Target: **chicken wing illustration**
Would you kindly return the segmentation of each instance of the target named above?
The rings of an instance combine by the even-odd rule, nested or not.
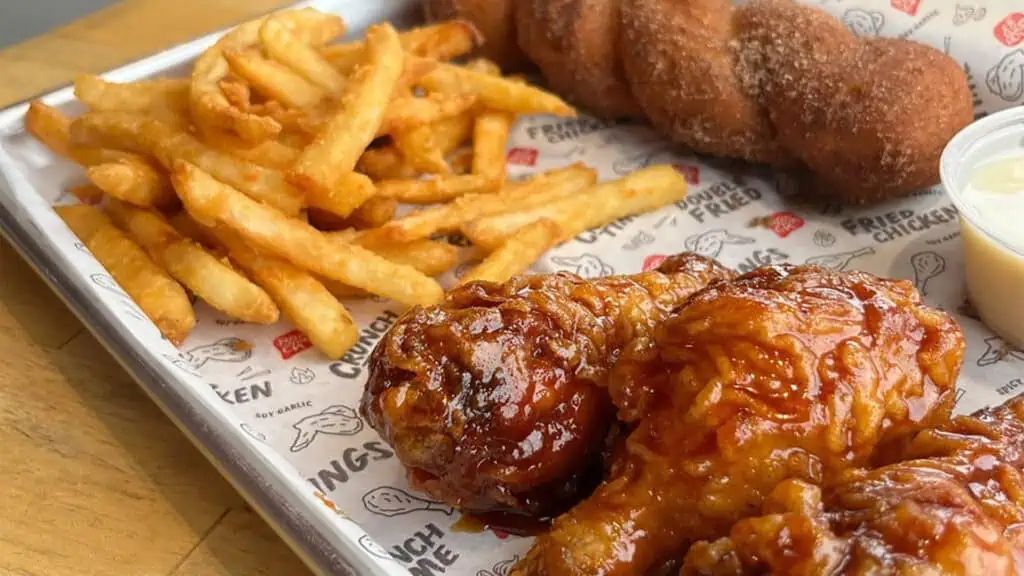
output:
[[[290,452],[300,452],[312,444],[319,434],[324,434],[340,436],[350,436],[359,433],[364,426],[355,409],[342,405],[333,405],[316,414],[304,417],[292,426],[297,432],[296,436],[290,448]]]
[[[987,348],[976,363],[979,368],[996,364],[1002,360],[1008,358],[1024,361],[1024,351],[1011,345],[1001,338],[997,336],[993,336],[984,340]]]
[[[806,264],[820,266],[838,271],[843,271],[848,267],[852,260],[856,258],[874,254],[874,249],[870,247],[866,247],[857,250],[833,254],[824,255],[812,257],[807,259]]]
[[[922,295],[927,295],[927,285],[928,281],[942,274],[946,269],[946,262],[944,258],[934,251],[926,251],[913,254],[910,258],[910,262],[914,273],[914,281],[916,288],[920,291]]]
[[[615,273],[614,269],[595,255],[589,254],[583,254],[577,257],[552,257],[552,262],[560,266],[572,267],[572,272],[586,279],[592,279],[611,275]]]
[[[252,357],[252,348],[248,343],[238,337],[226,337],[210,344],[199,346],[183,353],[192,368],[198,370],[210,361],[234,363],[243,362]]]
[[[688,237],[685,241],[685,249],[705,257],[716,258],[720,254],[726,244],[741,245],[754,243],[754,239],[747,237],[732,234],[725,229],[714,229]]]
[[[1007,54],[993,67],[989,70],[986,76],[986,85],[992,93],[1007,102],[1017,102],[1024,94],[1024,48],[1020,48]]]
[[[389,486],[381,486],[370,491],[363,496],[363,503],[367,510],[375,514],[388,517],[400,516],[418,511],[438,511],[450,516],[454,513],[453,508],[442,503],[415,496],[401,489]]]
[[[885,22],[884,16],[881,12],[875,11],[870,11],[858,8],[854,8],[846,11],[842,18],[842,23],[856,35],[862,37],[870,37],[877,36],[880,32]]]

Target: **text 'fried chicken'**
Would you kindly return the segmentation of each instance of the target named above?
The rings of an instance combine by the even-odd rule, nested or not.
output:
[[[608,369],[631,339],[649,334],[655,325],[688,297],[711,282],[730,278],[734,273],[710,259],[686,253],[666,260],[657,270],[634,275],[587,280],[568,273],[520,277],[503,284],[471,283],[451,291],[439,307],[412,309],[394,325],[375,350],[360,410],[368,422],[394,448],[399,459],[409,470],[412,483],[437,498],[469,511],[515,511],[539,517],[562,512],[597,482],[588,480],[600,474],[600,455],[606,434],[614,421],[614,409],[602,384]]]
[[[740,521],[732,528],[730,536],[711,543],[701,542],[691,547],[681,572],[685,576],[733,576],[786,575],[791,576],[916,575],[1007,576],[1024,573],[1024,430],[1024,398],[1019,397],[996,408],[984,410],[918,434],[903,455],[909,460],[873,469],[851,469],[823,489],[797,480],[781,483],[763,505],[765,515]]]
[[[957,323],[945,313],[925,307],[910,282],[881,279],[862,272],[834,272],[823,267],[782,265],[761,268],[730,281],[714,284],[694,295],[648,337],[639,338],[623,352],[607,381],[620,420],[637,423],[607,480],[587,499],[554,521],[551,531],[539,537],[514,574],[521,576],[621,576],[641,574],[665,559],[680,555],[691,542],[723,536],[737,520],[758,513],[763,498],[783,480],[795,478],[818,484],[849,467],[866,464],[879,446],[946,419],[953,405],[955,383],[962,361],[965,340]]]

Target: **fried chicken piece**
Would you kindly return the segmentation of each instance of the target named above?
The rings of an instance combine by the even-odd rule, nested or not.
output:
[[[958,131],[973,121],[972,97],[961,65],[938,50],[913,41],[855,36],[840,21],[821,10],[788,0],[754,0],[736,9],[733,25],[737,50],[736,73],[749,97],[766,110],[780,145],[815,174],[817,192],[851,202],[876,202],[939,183],[939,157],[946,144]]]
[[[637,424],[609,478],[586,500],[555,521],[549,533],[540,536],[514,575],[634,576],[681,552],[691,542],[723,536],[737,520],[758,513],[762,499],[783,480],[795,478],[818,484],[849,467],[866,464],[878,447],[947,418],[954,402],[954,386],[963,359],[964,341],[960,327],[945,313],[925,307],[910,282],[881,279],[862,272],[838,272],[819,267],[783,265],[759,268],[732,281],[714,284],[694,295],[648,337],[639,337],[622,354],[606,381],[621,420]]]
[[[731,279],[733,272],[711,260],[692,253],[666,259],[657,270],[635,275],[587,280],[569,273],[520,277],[503,284],[476,282],[453,289],[439,307],[411,309],[392,327],[371,356],[369,376],[360,407],[365,420],[390,444],[410,473],[411,483],[439,499],[466,510],[477,512],[504,510],[542,517],[562,512],[596,483],[600,476],[600,456],[615,410],[600,383],[623,347],[634,338],[645,335],[686,298],[712,281]]]
[[[686,556],[682,576],[750,576],[771,574],[797,576],[883,575],[922,575],[926,574],[996,576],[1024,573],[1024,440],[1024,398],[1016,398],[996,408],[984,410],[918,434],[904,453],[908,460],[873,469],[853,469],[841,475],[838,480],[822,489],[797,480],[781,483],[764,503],[764,516],[742,520],[732,528],[729,538],[695,544]]]
[[[640,110],[630,91],[619,55],[619,33],[620,19],[619,0],[521,0],[515,9],[517,34],[520,47],[539,67],[550,87],[590,113],[605,119],[636,118],[640,116]]]

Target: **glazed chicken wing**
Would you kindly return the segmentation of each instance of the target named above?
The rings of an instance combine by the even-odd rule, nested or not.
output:
[[[997,408],[984,410],[972,417],[961,417],[915,437],[905,455],[911,459],[872,470],[859,469],[847,471],[834,483],[822,488],[794,480],[781,483],[763,505],[766,515],[739,521],[728,536],[713,543],[701,542],[691,547],[682,569],[683,576],[725,576],[790,575],[794,576],[919,575],[1007,576],[1024,573],[1024,413],[1024,399],[1017,398]]]
[[[415,486],[455,506],[478,513],[503,509],[541,517],[562,512],[598,481],[603,441],[614,420],[614,408],[600,384],[622,348],[636,336],[643,336],[689,296],[711,282],[731,278],[734,273],[713,261],[690,253],[667,259],[657,270],[635,275],[588,280],[566,273],[520,277],[503,284],[473,283],[454,289],[439,307],[411,309],[387,334],[371,356],[369,377],[360,408],[365,420],[392,445]]]
[[[910,282],[884,280],[861,272],[841,273],[820,267],[783,265],[761,268],[731,281],[713,284],[697,294],[653,331],[653,337],[640,337],[624,351],[607,381],[621,420],[637,423],[609,477],[588,499],[554,521],[551,531],[539,537],[515,575],[637,576],[669,557],[680,556],[690,542],[724,536],[737,520],[758,513],[762,499],[782,481],[793,477],[817,484],[851,466],[865,463],[880,445],[948,418],[954,400],[954,385],[962,361],[964,342],[960,328],[947,314],[925,307]]]

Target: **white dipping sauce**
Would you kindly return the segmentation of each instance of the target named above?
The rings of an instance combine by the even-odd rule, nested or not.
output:
[[[940,161],[940,173],[943,186],[959,212],[967,291],[971,303],[986,326],[1009,343],[1024,349],[1024,106],[1006,109],[981,119],[964,128],[947,144]]]
[[[967,288],[971,302],[984,323],[995,332],[1018,347],[1024,347],[1024,150],[1019,149],[1006,156],[980,163],[969,171],[966,186],[960,193],[960,201],[972,210],[970,216],[961,215],[962,234]]]

